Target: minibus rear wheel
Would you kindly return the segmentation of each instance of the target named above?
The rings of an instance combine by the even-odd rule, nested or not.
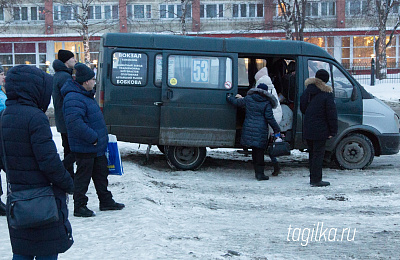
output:
[[[345,169],[363,169],[367,167],[372,163],[375,153],[373,145],[369,138],[364,135],[360,134],[352,134],[342,139],[338,144],[335,151],[335,161],[340,168]]]
[[[174,146],[164,146],[166,158],[169,165],[172,169],[183,170],[194,170],[198,169],[202,165],[205,160],[206,156],[206,147],[196,147]]]

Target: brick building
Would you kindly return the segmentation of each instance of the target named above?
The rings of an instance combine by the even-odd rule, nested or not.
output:
[[[256,37],[271,39],[285,39],[285,34],[282,28],[282,14],[277,1],[273,0],[238,1],[218,0],[203,1],[199,0],[185,1],[183,5],[180,1],[150,0],[129,1],[125,0],[95,1],[86,8],[90,35],[91,64],[95,64],[98,60],[99,42],[100,36],[106,32],[129,32],[172,33],[218,37],[231,37],[235,36]],[[18,4],[12,4],[12,6],[0,8],[0,63],[6,68],[20,64],[32,64],[44,70],[52,70],[50,65],[61,48],[73,51],[80,61],[84,61],[82,37],[78,32],[82,27],[76,20],[83,13],[82,0],[41,0],[35,2],[31,0],[23,0]],[[327,0],[321,1],[309,0],[306,9],[307,19],[315,21],[306,27],[304,40],[323,47],[343,64],[364,64],[369,62],[374,54],[374,42],[378,33],[377,28],[370,25],[369,17],[373,15],[367,8],[367,1],[355,0]],[[399,34],[395,31],[395,36],[387,52],[388,62],[394,64],[399,63]],[[392,10],[388,26],[392,26],[399,14],[398,4]]]

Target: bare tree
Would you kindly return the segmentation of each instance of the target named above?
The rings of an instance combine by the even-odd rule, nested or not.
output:
[[[101,31],[105,31],[116,25],[118,23],[118,19],[107,19],[101,11],[101,7],[100,7],[100,12],[93,13],[96,4],[98,5],[102,3],[102,0],[59,0],[54,3],[59,3],[62,7],[59,13],[61,22],[61,26],[66,26],[72,30],[77,32],[82,38],[84,50],[84,59],[86,64],[89,65],[91,60],[90,55],[90,38]],[[91,17],[98,15],[99,19],[96,17]],[[68,17],[68,19],[64,19],[64,17]],[[111,8],[109,11],[112,12]]]
[[[308,21],[309,24],[311,21],[306,15],[306,11],[308,0],[278,0],[278,5],[280,13],[282,20],[282,24],[277,26],[282,27],[285,32],[285,36],[287,40],[293,40],[304,41],[304,30]]]
[[[4,32],[8,30],[9,26],[9,25],[13,23],[13,18],[7,20],[6,18],[5,20],[6,13],[12,14],[12,7],[18,5],[22,1],[18,0],[0,0],[0,8],[2,9],[4,22],[2,24],[0,27],[0,32]],[[10,15],[11,17],[13,16],[11,15]]]
[[[400,24],[400,18],[399,14],[392,17],[396,20],[392,24],[391,31],[388,42],[386,42],[386,33],[388,26],[388,21],[392,12],[395,7],[398,8],[399,6],[399,1],[393,0],[369,0],[368,5],[370,10],[372,26],[378,29],[378,37],[375,42],[376,64],[376,75],[378,79],[385,79],[387,76],[387,64],[386,49],[391,43],[395,32]]]

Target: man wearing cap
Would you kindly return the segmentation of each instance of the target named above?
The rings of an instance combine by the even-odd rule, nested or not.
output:
[[[111,192],[107,190],[108,182],[108,175],[107,160],[105,153],[108,141],[108,136],[105,122],[101,111],[94,97],[95,73],[88,67],[84,64],[78,62],[75,66],[76,74],[75,80],[69,79],[60,90],[64,98],[63,105],[63,112],[67,129],[70,147],[75,156],[77,165],[77,169],[74,180],[74,216],[81,217],[90,217],[95,216],[94,212],[87,208],[88,197],[86,195],[90,181],[92,178],[99,201],[99,207],[101,211],[110,210],[122,210],[126,205],[114,201]]]
[[[72,52],[67,50],[60,49],[58,53],[58,59],[54,60],[53,64],[53,68],[55,72],[53,80],[53,90],[52,94],[54,109],[55,120],[57,131],[61,134],[62,140],[62,145],[64,149],[64,160],[63,162],[65,167],[71,175],[72,178],[74,178],[74,171],[73,166],[75,159],[70,149],[68,141],[67,130],[64,118],[62,109],[63,103],[63,97],[60,91],[62,87],[68,79],[72,79],[72,74],[74,66],[77,62]]]
[[[326,70],[321,69],[316,72],[315,78],[308,78],[305,82],[305,89],[300,99],[300,109],[304,116],[303,127],[303,137],[307,142],[309,154],[310,185],[318,187],[325,186],[330,186],[329,182],[322,181],[322,168],[325,151],[325,147],[326,141],[336,135],[338,130],[337,113],[332,86],[325,84],[329,81],[330,75]]]

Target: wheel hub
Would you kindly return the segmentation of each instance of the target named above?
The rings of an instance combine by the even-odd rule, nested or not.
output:
[[[361,161],[364,156],[365,151],[364,150],[362,146],[358,143],[354,142],[350,143],[349,143],[344,146],[344,156],[345,160],[352,163],[356,163]]]

